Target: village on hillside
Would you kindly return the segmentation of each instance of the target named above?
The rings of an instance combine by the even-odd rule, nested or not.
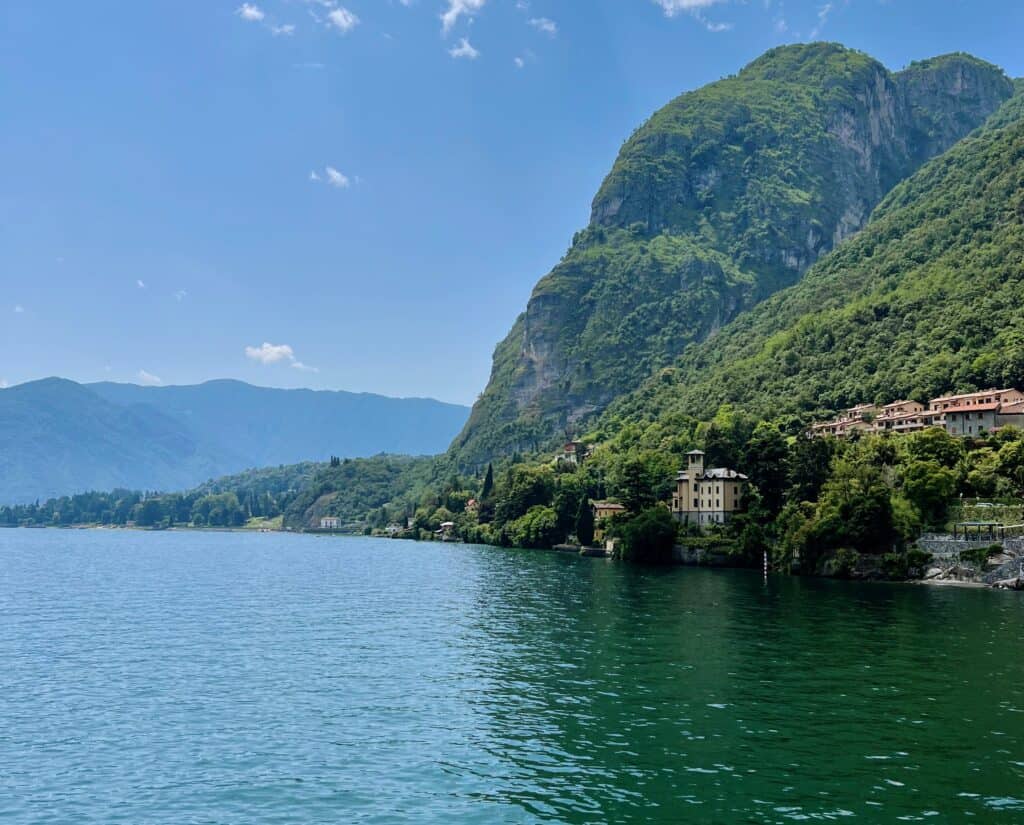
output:
[[[857,433],[909,433],[922,431],[930,427],[942,427],[952,436],[969,437],[993,433],[1006,426],[1024,428],[1024,392],[1013,388],[987,390],[961,395],[945,396],[933,399],[926,406],[919,402],[907,400],[898,401],[882,406],[866,403],[849,408],[837,419],[812,425],[810,435],[845,438]]]

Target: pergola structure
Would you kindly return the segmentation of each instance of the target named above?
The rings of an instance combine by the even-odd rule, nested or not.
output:
[[[988,539],[994,541],[1005,539],[1005,525],[997,522],[961,522],[954,524],[953,534],[954,539],[962,538],[964,540],[974,539],[979,540]]]

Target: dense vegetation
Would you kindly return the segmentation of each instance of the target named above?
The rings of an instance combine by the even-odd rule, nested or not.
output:
[[[598,429],[604,439],[623,429],[645,446],[654,447],[673,435],[677,416],[709,417],[724,403],[732,403],[761,418],[784,420],[792,432],[799,424],[862,401],[888,402],[905,397],[923,401],[945,392],[1000,386],[1024,386],[1024,191],[1024,120],[1009,117],[1022,108],[1015,99],[997,117],[993,126],[964,141],[895,189],[882,203],[867,228],[811,270],[803,280],[734,322],[712,341],[690,349],[673,368],[666,369],[610,409]]]
[[[629,511],[598,527],[617,540],[622,558],[659,564],[668,560],[675,542],[701,547],[715,546],[736,564],[755,564],[767,549],[777,569],[845,576],[867,566],[874,574],[901,577],[925,558],[911,548],[922,531],[947,529],[949,522],[967,516],[963,503],[981,498],[1016,503],[1024,493],[1024,433],[1012,429],[967,442],[936,428],[908,436],[870,436],[844,441],[787,435],[780,426],[725,407],[709,423],[690,419],[680,426],[676,440],[664,450],[648,450],[634,442],[627,450],[622,440],[602,446],[581,466],[559,461],[513,463],[494,475],[492,483],[454,477],[437,487],[423,489],[405,537],[431,538],[444,522],[455,522],[454,535],[467,541],[545,549],[564,542],[591,543],[594,525],[587,517],[592,499],[613,498]],[[751,480],[742,514],[707,537],[675,523],[666,506],[674,484],[675,470],[684,465],[686,451],[701,446],[712,466],[742,467]],[[386,505],[377,512],[377,527],[410,513],[406,503],[396,511]]]
[[[775,48],[734,76],[681,96],[649,119],[627,142],[594,201],[590,227],[578,233],[565,257],[536,287],[527,309],[495,352],[491,380],[451,452],[460,468],[478,472],[487,459],[540,449],[601,410],[693,344],[715,335],[746,309],[796,280],[820,257],[858,229],[891,187],[982,123],[1014,90],[1000,70],[966,55],[951,55],[915,64],[895,75],[866,55],[831,43]]]
[[[140,527],[157,528],[176,526],[217,527],[239,527],[256,521],[262,523],[278,520],[300,491],[309,484],[319,465],[305,463],[295,465],[248,471],[241,474],[212,481],[186,493],[148,493],[119,489],[104,493],[92,492],[50,499],[43,503],[0,507],[0,527],[90,525],[123,526],[130,524]]]

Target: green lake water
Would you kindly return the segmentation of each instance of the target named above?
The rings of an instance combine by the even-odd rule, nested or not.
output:
[[[799,821],[1024,823],[1024,596],[1017,593],[776,578],[743,571],[649,570],[560,554],[475,547],[286,535],[0,530],[0,823],[596,823],[627,822],[762,823]]]

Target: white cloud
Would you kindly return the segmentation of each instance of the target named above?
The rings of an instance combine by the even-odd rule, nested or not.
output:
[[[9,386],[8,382],[5,380],[0,379],[0,389],[7,389]]]
[[[558,29],[557,24],[548,18],[544,17],[532,18],[527,21],[529,25],[541,32],[553,37],[557,35]]]
[[[351,187],[353,181],[348,176],[332,166],[326,166],[322,174],[316,170],[311,170],[308,176],[308,180],[313,183],[319,183],[324,182],[333,187],[341,189],[346,189]],[[359,183],[360,178],[356,175],[354,182]]]
[[[260,22],[264,20],[265,14],[258,6],[248,3],[243,3],[235,12],[244,20],[252,22]]]
[[[513,61],[516,68],[521,69],[525,67],[525,61],[522,57],[516,56]]]
[[[274,36],[290,36],[295,33],[296,27],[294,24],[283,24],[281,25],[272,25],[269,27],[271,32]]]
[[[297,359],[291,346],[285,344],[275,345],[265,341],[261,346],[257,347],[246,346],[245,353],[248,358],[266,365],[286,364],[297,370],[316,373],[320,369],[305,364]]]
[[[471,45],[467,38],[461,38],[459,44],[449,49],[449,53],[452,58],[459,59],[463,58],[473,60],[477,59],[481,53]]]
[[[709,32],[722,32],[731,30],[734,27],[732,23],[710,21],[705,19],[699,15],[695,15],[698,20],[702,23]]]
[[[359,19],[354,13],[343,7],[338,7],[332,9],[327,15],[327,24],[343,33],[348,33],[360,23]]]
[[[456,24],[461,16],[473,17],[478,12],[482,9],[487,0],[447,0],[449,6],[441,16],[443,31],[445,34],[449,33]]]
[[[258,361],[265,365],[269,365],[284,362],[294,362],[295,358],[293,348],[287,344],[275,345],[265,341],[261,346],[257,347],[246,346],[245,353],[249,359]]]
[[[146,284],[141,279],[137,279],[136,284],[138,289],[144,289],[146,288]]]
[[[830,14],[833,9],[833,2],[827,2],[819,8],[817,16],[818,22],[809,34],[809,39],[815,41],[827,23]]]
[[[703,14],[704,10],[716,5],[728,2],[728,0],[653,0],[664,12],[667,17],[674,17],[681,13],[688,13],[693,17],[710,32],[723,32],[733,29],[733,24],[708,20]]]
[[[332,186],[339,188],[349,188],[350,184],[350,181],[348,177],[333,167],[327,166],[325,170],[327,178],[327,182]]]
[[[666,16],[672,17],[682,12],[692,12],[707,8],[725,1],[726,0],[654,0],[654,2],[662,8]]]
[[[163,382],[161,378],[141,368],[136,375],[137,380],[144,386],[156,386],[162,384]]]
[[[181,290],[176,291],[174,295],[176,301],[180,302],[184,300],[188,296],[188,292],[183,289],[179,289]]]
[[[19,314],[21,314],[25,312],[24,308],[22,305],[18,304],[16,305],[15,305],[13,309],[14,313]]]

